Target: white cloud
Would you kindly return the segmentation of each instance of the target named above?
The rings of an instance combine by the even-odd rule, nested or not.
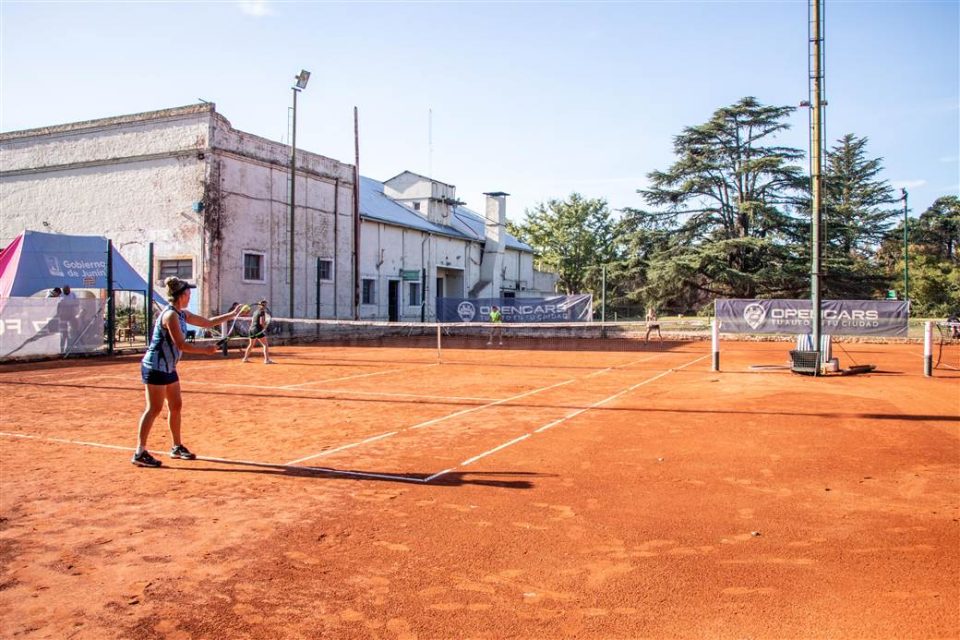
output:
[[[256,17],[261,17],[273,14],[270,4],[267,0],[242,0],[238,2],[239,9],[245,14]]]
[[[920,179],[918,180],[910,180],[892,181],[891,185],[894,189],[898,189],[905,188],[907,189],[923,187],[927,184],[927,180]]]

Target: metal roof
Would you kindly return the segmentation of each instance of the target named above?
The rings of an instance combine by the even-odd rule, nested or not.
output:
[[[441,235],[481,243],[485,243],[485,219],[475,212],[463,206],[453,207],[450,224],[445,225],[435,224],[408,207],[397,202],[384,194],[384,184],[371,178],[361,176],[360,195],[360,211],[361,217],[432,234]],[[504,232],[505,248],[533,253],[532,247],[519,241],[509,233]]]

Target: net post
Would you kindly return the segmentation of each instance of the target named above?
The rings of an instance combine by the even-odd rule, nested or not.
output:
[[[441,327],[440,323],[436,323],[436,334],[437,356],[437,363],[440,364],[442,363],[441,354]]]
[[[924,375],[927,377],[932,377],[933,373],[932,358],[932,331],[933,323],[927,320],[924,324]]]
[[[715,315],[711,321],[712,358],[712,368],[711,370],[715,372],[720,371],[719,337],[719,325],[717,317]]]

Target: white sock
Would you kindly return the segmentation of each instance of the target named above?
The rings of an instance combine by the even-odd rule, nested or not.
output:
[[[138,445],[136,449],[135,455],[139,456],[140,455],[144,452],[145,448],[145,447]]]

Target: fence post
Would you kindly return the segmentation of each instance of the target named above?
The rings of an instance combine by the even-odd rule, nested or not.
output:
[[[114,300],[113,277],[113,264],[112,253],[113,249],[112,240],[108,239],[107,244],[106,266],[107,328],[107,336],[108,354],[113,356],[115,349],[115,313]]]
[[[712,351],[712,371],[720,371],[719,337],[719,325],[717,317],[713,316],[711,323]]]

